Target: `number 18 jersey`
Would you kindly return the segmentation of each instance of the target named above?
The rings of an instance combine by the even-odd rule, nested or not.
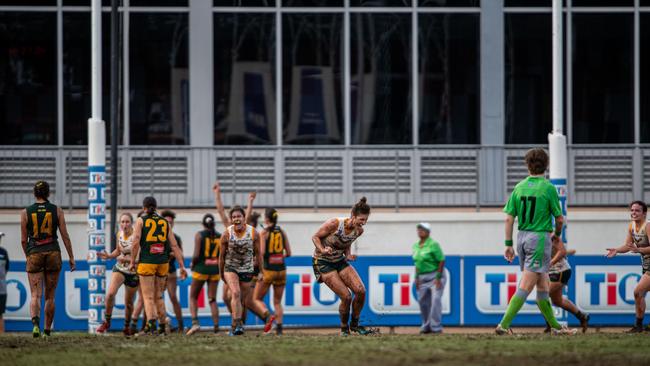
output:
[[[545,178],[536,176],[529,176],[516,185],[508,201],[503,210],[507,214],[518,218],[518,231],[545,232],[553,232],[553,218],[561,215],[562,213],[556,188]]]

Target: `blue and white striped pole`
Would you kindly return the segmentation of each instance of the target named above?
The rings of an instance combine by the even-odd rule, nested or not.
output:
[[[548,135],[550,159],[549,175],[550,181],[555,187],[558,193],[563,215],[565,219],[565,224],[562,230],[561,240],[566,246],[567,240],[567,178],[568,172],[567,167],[568,158],[567,141],[566,137],[563,133],[563,103],[564,101],[563,88],[563,7],[562,0],[553,0],[552,21],[552,43],[553,51],[552,55],[553,83],[553,131]],[[556,316],[558,320],[566,322],[567,318],[567,312],[555,307]],[[560,316],[557,316],[559,311]]]
[[[105,232],[105,212],[106,208],[105,197],[105,146],[106,142],[105,125],[102,116],[101,39],[101,0],[92,0],[91,7],[91,46],[92,54],[91,58],[92,98],[92,115],[88,122],[88,170],[89,174],[88,195],[88,263],[89,267],[88,276],[89,307],[88,314],[88,332],[94,334],[104,318],[105,305],[106,267],[104,262],[96,254],[105,250],[106,237]]]

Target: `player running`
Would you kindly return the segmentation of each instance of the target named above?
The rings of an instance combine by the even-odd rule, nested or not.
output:
[[[137,268],[147,321],[144,332],[154,334],[156,330],[156,319],[160,325],[160,334],[165,334],[166,324],[166,315],[163,295],[166,285],[166,278],[168,273],[170,252],[176,257],[180,266],[181,279],[185,279],[187,275],[183,261],[182,253],[179,248],[169,223],[156,212],[157,204],[155,197],[144,197],[143,206],[145,214],[137,219],[134,228],[132,254],[130,265],[131,271],[136,269],[135,259],[140,258]]]
[[[173,308],[177,323],[177,329],[179,333],[184,333],[184,328],[183,317],[181,308],[176,291],[177,287],[176,260],[175,256],[170,256],[169,266],[169,270],[166,283],[166,290]],[[172,210],[165,210],[161,212],[161,216],[168,221],[169,225],[173,230],[175,221],[176,215]],[[182,254],[182,241],[179,235],[173,233]],[[170,324],[170,331],[173,331]]]
[[[276,334],[281,335],[283,331],[283,316],[282,299],[286,283],[286,269],[285,258],[291,256],[291,248],[286,233],[277,225],[278,213],[276,209],[268,207],[265,211],[265,228],[260,234],[260,246],[258,263],[262,263],[262,281],[257,283],[254,290],[254,297],[255,301],[261,309],[266,310],[266,306],[262,300],[267,293],[270,286],[273,286],[273,302],[275,311],[276,329]]]
[[[575,334],[578,329],[569,329],[565,326],[561,326],[555,318],[549,299],[549,277],[548,273],[551,260],[551,243],[559,241],[564,221],[557,192],[554,186],[543,177],[548,165],[549,159],[546,151],[540,148],[535,148],[528,151],[524,157],[530,175],[516,185],[504,209],[506,214],[505,237],[506,250],[504,256],[508,262],[512,263],[515,255],[512,237],[514,220],[517,216],[518,224],[517,252],[519,256],[522,277],[517,291],[511,299],[505,314],[495,330],[498,335],[513,334],[510,326],[514,318],[525,302],[531,291],[537,286],[537,304],[542,314],[551,327],[553,334]],[[555,217],[555,229],[553,235],[553,221]]]
[[[97,254],[103,260],[118,258],[113,268],[110,283],[105,302],[105,320],[97,329],[97,333],[106,333],[110,328],[113,308],[115,303],[115,297],[120,287],[125,284],[125,313],[123,333],[126,337],[132,335],[129,326],[133,310],[133,303],[138,287],[139,283],[137,274],[129,269],[131,258],[131,254],[133,243],[133,216],[129,213],[123,213],[120,217],[120,229],[117,236],[117,245],[115,249],[112,253],[108,254],[104,252]]]
[[[200,327],[198,317],[198,300],[201,290],[206,282],[208,286],[208,301],[210,308],[214,329],[214,333],[218,333],[219,317],[218,307],[216,301],[216,297],[218,286],[220,280],[219,263],[220,242],[221,234],[215,230],[215,217],[211,214],[205,214],[202,220],[202,224],[205,230],[196,233],[194,251],[192,259],[192,281],[190,289],[190,308],[192,319],[192,327],[187,331],[187,335],[191,335],[199,331]]]
[[[69,257],[70,272],[75,270],[75,262],[72,247],[65,220],[63,210],[48,201],[50,191],[49,184],[44,181],[37,181],[33,189],[36,202],[21,211],[21,244],[26,257],[26,269],[30,285],[31,296],[30,309],[33,327],[32,334],[34,338],[41,336],[40,321],[41,303],[43,295],[43,286],[45,294],[45,308],[44,337],[49,337],[51,333],[51,328],[55,312],[55,295],[62,264],[60,249],[57,234],[57,229],[60,233]]]
[[[580,322],[583,334],[587,331],[590,315],[581,311],[573,302],[563,295],[563,288],[567,286],[572,274],[571,267],[566,257],[568,253],[562,240],[558,240],[553,243],[551,264],[549,269],[550,289],[549,294],[553,305],[562,308],[575,316]],[[551,333],[551,328],[548,323],[544,333]]]
[[[265,322],[264,332],[269,333],[275,317],[260,307],[253,301],[251,294],[251,282],[254,275],[254,259],[257,254],[259,246],[259,236],[252,226],[245,224],[245,214],[243,208],[235,205],[230,211],[230,220],[233,224],[227,228],[221,238],[220,267],[220,273],[222,273],[229,288],[231,296],[232,320],[232,328],[230,334],[235,336],[244,334],[242,315],[243,311],[242,298],[247,308]]]
[[[318,230],[312,238],[315,248],[313,259],[313,270],[318,282],[324,282],[340,299],[339,309],[341,324],[341,335],[346,336],[352,331],[362,335],[370,334],[372,332],[359,325],[359,317],[365,301],[366,289],[357,272],[348,262],[356,259],[356,255],[351,255],[350,248],[354,241],[364,233],[363,226],[367,223],[370,212],[370,207],[367,203],[366,197],[362,197],[352,208],[350,217],[332,218],[326,221]],[[350,321],[350,305],[352,309],[352,315]],[[353,300],[350,290],[355,294]]]
[[[650,241],[648,236],[650,231],[650,222],[647,221],[647,213],[648,209],[646,203],[642,201],[634,201],[629,205],[630,211],[631,221],[629,225],[625,243],[618,248],[607,248],[607,257],[612,258],[618,254],[630,252],[641,254],[642,275],[634,290],[636,318],[635,324],[627,333],[640,333],[644,331],[643,324],[646,307],[645,297],[647,292],[650,291]],[[650,325],[648,325],[645,330],[650,332]]]

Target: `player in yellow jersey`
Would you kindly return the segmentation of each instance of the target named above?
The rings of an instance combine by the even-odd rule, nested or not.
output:
[[[48,200],[50,192],[49,184],[44,181],[37,181],[33,189],[36,202],[25,209],[21,213],[21,244],[26,257],[26,269],[29,281],[31,294],[30,312],[32,319],[33,328],[32,333],[34,337],[40,337],[40,316],[43,291],[45,292],[45,311],[44,336],[50,336],[51,328],[55,312],[55,305],[54,300],[62,263],[57,233],[59,231],[69,257],[70,270],[75,271],[75,261],[63,211],[55,205],[51,204]]]
[[[157,319],[160,325],[160,334],[164,334],[166,326],[166,316],[163,296],[166,286],[166,277],[168,273],[170,252],[176,257],[180,267],[180,273],[181,279],[185,279],[187,275],[183,261],[182,253],[179,248],[169,223],[156,212],[157,203],[154,197],[145,197],[143,204],[144,215],[136,220],[134,231],[132,255],[130,265],[131,271],[136,269],[135,260],[139,258],[137,269],[144,302],[145,313],[147,317],[147,325],[144,333],[155,333]]]
[[[629,252],[641,254],[642,275],[634,290],[636,318],[635,324],[627,333],[640,333],[644,331],[643,322],[646,309],[646,304],[645,297],[650,288],[650,222],[647,221],[647,214],[648,208],[645,202],[641,201],[634,201],[629,205],[631,221],[628,227],[625,243],[619,247],[607,249],[607,257],[611,258],[620,253],[625,253]],[[645,329],[650,332],[650,325]]]
[[[286,233],[277,224],[279,214],[275,208],[267,208],[265,212],[265,226],[264,230],[260,232],[260,248],[258,258],[258,263],[261,263],[262,275],[262,281],[257,283],[254,290],[254,298],[259,307],[265,310],[266,306],[263,301],[264,296],[266,295],[270,287],[273,286],[273,301],[275,313],[276,329],[277,334],[281,336],[283,329],[283,317],[282,298],[284,293],[286,282],[286,269],[285,258],[291,256],[291,248]],[[271,329],[266,329],[267,334]]]
[[[211,214],[205,214],[202,220],[203,230],[196,233],[195,238],[194,254],[192,260],[192,281],[190,289],[190,308],[192,319],[192,327],[188,330],[187,335],[191,335],[199,331],[200,327],[198,317],[198,298],[201,290],[206,282],[207,283],[208,301],[213,321],[214,333],[218,333],[219,319],[219,314],[216,300],[216,296],[219,282],[221,277],[219,270],[219,258],[221,233],[215,230],[215,217]]]

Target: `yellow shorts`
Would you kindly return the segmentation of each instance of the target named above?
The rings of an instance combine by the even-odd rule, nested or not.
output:
[[[265,284],[274,285],[285,285],[286,283],[286,270],[278,271],[268,270],[264,270],[263,273],[263,281]]]
[[[169,270],[169,263],[157,264],[143,263],[139,263],[137,267],[137,274],[143,276],[150,276],[155,275],[159,277],[167,277]]]
[[[210,274],[204,274],[196,272],[192,272],[192,279],[203,281],[220,281],[220,274],[208,275]]]

